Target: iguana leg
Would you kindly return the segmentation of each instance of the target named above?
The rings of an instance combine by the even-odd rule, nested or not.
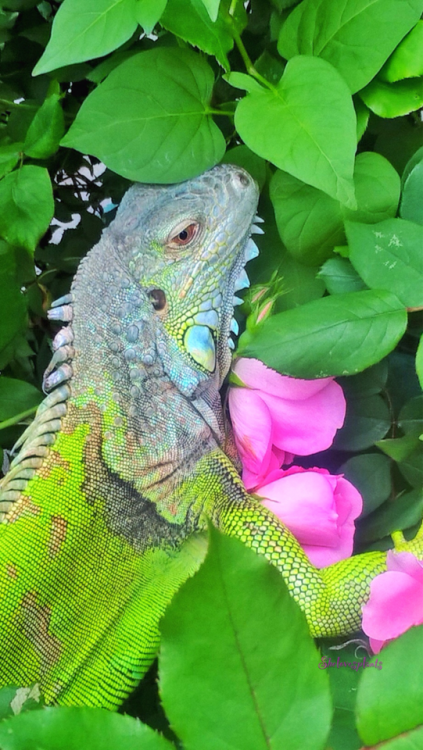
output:
[[[212,501],[209,506],[211,519],[216,526],[226,534],[236,537],[259,554],[263,555],[281,572],[290,592],[305,613],[311,633],[314,637],[344,635],[361,628],[362,606],[368,599],[370,582],[377,575],[386,570],[386,553],[375,551],[352,557],[323,569],[318,569],[313,566],[298,542],[284,524],[256,498],[246,492],[236,472],[226,457],[218,453],[208,457],[208,474],[213,463],[212,472],[216,478]],[[414,541],[397,543],[397,548],[410,551],[423,559],[423,527]]]

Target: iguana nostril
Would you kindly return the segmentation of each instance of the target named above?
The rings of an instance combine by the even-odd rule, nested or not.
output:
[[[247,174],[243,172],[237,172],[236,175],[238,177],[239,181],[243,187],[248,187],[250,183],[250,180]]]

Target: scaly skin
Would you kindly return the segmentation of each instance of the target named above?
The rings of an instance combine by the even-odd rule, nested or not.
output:
[[[228,342],[234,290],[243,284],[236,281],[254,249],[248,239],[259,195],[252,179],[237,167],[221,166],[189,182],[170,187],[135,186],[126,194],[115,220],[81,265],[72,287],[72,299],[53,311],[54,318],[71,322],[55,338],[56,353],[44,384],[50,393],[26,435],[12,471],[3,481],[0,509],[5,517],[0,529],[0,685],[39,682],[47,702],[117,707],[143,676],[158,649],[158,622],[175,591],[199,566],[205,554],[208,518],[226,534],[235,536],[267,558],[280,570],[291,592],[305,612],[313,635],[340,635],[358,629],[371,578],[386,568],[384,553],[375,552],[356,557],[323,570],[315,570],[290,532],[255,498],[247,493],[229,456],[233,450],[224,433],[219,389],[231,363]],[[422,555],[423,538],[401,546]]]

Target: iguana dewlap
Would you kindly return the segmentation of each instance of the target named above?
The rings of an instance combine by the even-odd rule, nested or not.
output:
[[[206,528],[208,519],[226,533],[238,537],[276,565],[305,612],[313,635],[345,634],[358,628],[371,577],[385,569],[385,553],[373,552],[318,571],[310,563],[291,533],[253,497],[247,494],[235,468],[223,450],[225,439],[219,389],[230,365],[230,337],[235,292],[248,284],[243,265],[258,252],[250,238],[258,199],[257,187],[251,177],[239,167],[221,165],[193,180],[173,186],[134,185],[125,196],[113,222],[80,265],[69,296],[55,304],[49,317],[66,323],[53,340],[54,355],[45,377],[46,398],[20,442],[21,448],[1,486],[0,509],[5,519],[0,528],[0,684],[27,685],[38,681],[48,702],[116,707],[136,685],[155,656],[159,642],[158,622],[174,592],[198,567],[205,553],[204,536],[192,533]],[[421,551],[421,541],[407,547]]]

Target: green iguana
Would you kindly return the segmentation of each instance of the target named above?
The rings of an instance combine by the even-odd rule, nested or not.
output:
[[[259,193],[253,179],[239,167],[221,165],[197,178],[172,186],[135,185],[127,192],[113,222],[80,265],[69,295],[54,304],[49,318],[66,323],[53,340],[54,355],[44,378],[45,400],[19,442],[20,450],[1,485],[0,566],[0,685],[39,683],[47,702],[117,707],[137,684],[155,656],[159,641],[158,622],[177,587],[198,569],[205,553],[204,531],[209,520],[226,534],[236,536],[278,567],[292,594],[305,613],[313,636],[346,634],[360,627],[362,605],[368,596],[370,579],[385,569],[385,553],[374,552],[349,559],[320,571],[314,568],[290,532],[243,487],[226,442],[219,389],[229,369],[233,306],[240,301],[233,294],[248,284],[243,265],[258,252],[251,238]],[[423,536],[401,547],[423,555]]]

